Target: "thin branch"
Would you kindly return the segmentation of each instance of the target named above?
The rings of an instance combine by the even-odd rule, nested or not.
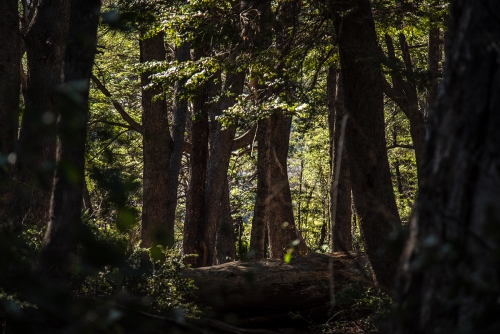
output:
[[[92,75],[92,80],[94,83],[98,88],[106,97],[110,99],[113,105],[123,119],[124,120],[129,124],[131,128],[138,132],[142,134],[143,132],[142,125],[137,122],[126,112],[121,104],[117,101],[113,99],[111,94],[95,75]]]
[[[245,147],[252,143],[256,132],[257,127],[255,124],[253,127],[240,137],[234,139],[231,146],[231,150],[234,151]]]
[[[95,158],[107,148],[123,134],[127,132],[129,130],[126,130],[119,133],[114,137],[100,150],[92,157],[87,161],[87,164],[94,160]]]
[[[114,122],[101,119],[99,119],[88,123],[88,125],[92,125],[97,123],[101,123],[111,125],[117,126],[121,127],[126,128],[129,130],[134,130],[130,125],[122,123]]]

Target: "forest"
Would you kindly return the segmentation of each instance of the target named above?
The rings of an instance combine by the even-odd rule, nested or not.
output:
[[[500,333],[500,47],[500,1],[487,0],[2,0],[0,26],[0,329],[2,333],[382,333],[399,334]]]

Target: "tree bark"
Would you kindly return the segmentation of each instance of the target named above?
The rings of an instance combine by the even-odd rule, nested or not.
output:
[[[327,80],[329,135],[330,133],[330,162],[331,166],[330,191],[330,205],[333,217],[333,210],[336,209],[335,216],[335,227],[329,240],[334,240],[332,251],[352,251],[351,215],[351,189],[347,151],[344,146],[342,150],[342,155],[337,154],[340,137],[341,133],[342,121],[345,114],[344,105],[344,101],[340,72],[334,68],[330,67]],[[335,173],[339,159],[342,159],[340,168],[338,184],[336,186]],[[333,204],[335,187],[338,187],[337,192],[337,203]]]
[[[199,254],[192,262],[193,267],[205,266],[213,264],[215,249],[215,237],[216,233],[215,226],[205,226],[205,199],[206,179],[208,155],[209,129],[208,112],[209,82],[198,88],[197,92],[193,98],[192,141],[192,152],[190,156],[190,179],[186,203],[186,215],[184,226],[183,250],[185,254]],[[200,57],[201,50],[195,50],[195,57]]]
[[[304,255],[307,250],[298,230],[296,228],[293,211],[290,187],[288,177],[287,160],[291,122],[290,118],[282,114],[276,113],[269,118],[269,128],[270,132],[265,140],[269,140],[269,149],[265,152],[269,154],[266,158],[266,174],[268,185],[268,191],[266,195],[265,204],[267,205],[266,224],[269,236],[269,244],[270,258],[275,259],[283,259],[283,256],[293,248],[292,242],[298,241],[298,246],[295,255]]]
[[[18,0],[4,0],[0,6],[2,13],[2,19],[0,22],[0,39],[3,45],[0,49],[0,155],[12,153],[14,150],[18,135],[18,126],[21,78],[21,42],[19,24]]]
[[[253,217],[252,222],[249,257],[259,260],[265,258],[266,254],[267,217],[269,213],[268,210],[267,195],[269,191],[269,183],[267,173],[268,160],[270,156],[270,144],[269,140],[270,136],[269,119],[258,120],[257,137],[258,145],[257,174],[257,186]],[[254,6],[260,13],[260,19],[258,24],[260,28],[260,35],[257,31],[252,34],[247,32],[249,44],[253,43],[254,50],[264,49],[270,46],[272,42],[272,13],[270,1],[241,1],[241,5],[242,11]]]
[[[427,67],[430,77],[430,82],[428,83],[427,94],[427,114],[423,116],[427,119],[429,111],[434,107],[438,97],[439,73],[439,63],[442,57],[440,46],[441,45],[440,38],[440,30],[435,20],[431,14],[430,20],[431,28],[430,26],[428,45]]]
[[[250,247],[250,257],[257,260],[261,260],[265,258],[266,254],[266,241],[267,227],[266,223],[268,214],[267,194],[269,193],[269,184],[267,174],[268,171],[267,166],[269,165],[268,160],[270,156],[270,142],[266,139],[270,137],[269,119],[265,119],[258,122],[257,137],[258,144],[257,173],[257,185],[253,217],[252,220]]]
[[[236,261],[236,238],[233,220],[231,215],[230,194],[229,184],[226,175],[226,180],[224,180],[223,192],[223,196],[221,200],[221,206],[217,223],[216,246],[216,252],[214,261],[214,265],[222,264],[227,262]]]
[[[346,138],[353,195],[360,224],[365,248],[377,280],[380,285],[389,289],[393,287],[398,258],[397,252],[389,248],[382,248],[392,230],[401,225],[393,191],[386,149],[384,126],[383,91],[380,83],[381,73],[379,64],[370,61],[378,52],[377,39],[369,0],[351,0],[342,15],[336,14],[336,29],[338,36],[345,108],[349,116],[349,120],[346,131]]]
[[[266,227],[269,243],[270,257],[276,259],[281,258],[296,247],[292,243],[298,239],[297,254],[305,253],[307,248],[295,225],[287,168],[287,159],[291,119],[282,114],[282,110],[276,110],[274,114],[266,119],[259,121],[258,140],[259,144],[258,153],[257,171],[258,175],[257,190],[251,236],[251,255],[258,259],[265,257],[265,239]],[[261,34],[256,46],[260,48],[267,47],[272,43],[271,37],[273,32],[269,29],[269,24],[272,19],[272,13],[269,2],[265,1],[260,4],[261,17],[260,22]],[[295,16],[289,12],[282,12],[275,32],[278,50],[284,55],[288,54],[289,47],[287,30],[290,26],[290,19],[295,21]],[[288,88],[286,84],[274,89],[274,93],[285,92]],[[284,63],[280,63],[277,69],[278,73],[283,72]],[[295,4],[287,4],[286,7],[292,8]]]
[[[410,237],[403,255],[395,299],[396,310],[392,333],[495,333],[500,331],[498,297],[500,293],[500,264],[498,256],[500,236],[498,225],[500,219],[499,139],[500,116],[499,111],[500,68],[498,64],[499,50],[491,46],[500,38],[500,29],[497,14],[500,10],[500,3],[494,0],[484,1],[454,0],[450,5],[449,29],[446,38],[446,57],[444,78],[437,104],[429,116],[429,128],[424,167],[425,174],[419,191],[417,204],[410,220]]]
[[[23,113],[17,153],[17,162],[13,170],[13,174],[15,182],[13,191],[10,192],[11,197],[6,199],[7,215],[16,224],[20,224],[26,220],[40,224],[46,224],[53,178],[56,151],[56,121],[58,115],[55,106],[55,91],[62,83],[63,62],[65,45],[68,30],[69,12],[69,2],[62,0],[43,0],[38,3],[31,22],[27,23],[28,27],[25,36],[25,41],[27,57],[27,83],[25,95],[25,109]]]
[[[166,103],[165,99],[153,101],[153,97],[160,92],[153,89],[144,89],[150,82],[149,77],[152,73],[142,73],[141,77],[143,114],[142,118],[144,167],[143,174],[143,199],[142,222],[142,247],[150,247],[156,244],[167,246],[172,246],[174,242],[174,226],[172,221],[167,221],[169,198],[169,173],[168,173],[173,144],[170,134]],[[160,61],[165,59],[164,33],[159,33],[154,36],[140,41],[141,62]]]
[[[175,103],[173,107],[172,132],[173,145],[168,172],[169,188],[167,210],[167,217],[166,221],[167,226],[174,226],[175,224],[179,179],[180,172],[185,140],[184,141],[188,109],[187,100],[183,95],[185,91],[185,80],[182,80],[175,83],[174,91],[175,99]],[[176,61],[183,62],[190,60],[190,47],[187,45],[181,45],[176,51]]]
[[[234,261],[235,255],[235,251],[232,255],[232,248],[224,250],[220,249],[221,253],[218,250],[219,247],[226,248],[225,242],[231,242],[234,247],[234,232],[232,226],[232,222],[229,205],[229,192],[227,182],[227,172],[232,149],[232,145],[236,130],[236,124],[231,125],[227,129],[223,129],[220,123],[217,122],[213,141],[210,150],[210,156],[208,164],[207,173],[205,202],[206,220],[205,224],[206,230],[205,237],[209,238],[218,239],[213,261],[217,264],[227,262],[228,258]],[[228,91],[230,95],[226,96],[224,93],[218,114],[234,105],[236,101],[235,98],[241,94],[243,87],[245,77],[245,73],[227,73],[224,92]],[[216,235],[214,231],[221,231],[223,235]],[[224,226],[218,226],[219,221]],[[225,212],[225,216],[220,214]]]
[[[50,219],[38,258],[34,269],[36,274],[54,284],[62,284],[57,288],[65,290],[68,286],[72,263],[76,254],[78,228],[81,222],[81,210],[83,201],[84,167],[86,135],[86,129],[88,117],[88,98],[90,81],[97,41],[97,28],[99,20],[100,0],[73,0],[71,4],[69,36],[64,59],[64,70],[65,84],[59,95],[59,119],[57,123],[58,142],[57,147],[57,164],[51,201],[50,214]]]
[[[370,273],[365,269],[368,261],[364,253],[347,252],[329,254],[312,254],[302,257],[293,258],[289,264],[284,264],[282,260],[251,261],[247,262],[238,261],[210,267],[199,268],[182,272],[180,276],[192,279],[198,288],[194,293],[197,301],[219,313],[230,313],[238,315],[242,322],[249,322],[284,317],[290,321],[289,312],[299,312],[304,315],[309,315],[314,319],[314,311],[324,317],[328,311],[330,276],[328,268],[329,262],[333,259],[335,290],[339,291],[353,283],[359,283],[365,286],[373,286]]]

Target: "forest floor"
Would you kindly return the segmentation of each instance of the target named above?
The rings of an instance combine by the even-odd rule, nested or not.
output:
[[[277,333],[282,334],[358,334],[375,333],[375,332],[364,329],[354,322],[350,322],[352,323],[347,323],[338,325],[334,328],[327,326],[312,326],[308,328],[283,328],[277,331]]]

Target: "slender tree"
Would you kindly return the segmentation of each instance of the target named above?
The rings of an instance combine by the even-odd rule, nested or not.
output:
[[[184,224],[184,232],[183,249],[185,254],[196,254],[200,255],[195,259],[194,267],[212,265],[215,247],[215,230],[211,236],[211,231],[205,231],[205,191],[208,154],[209,130],[209,110],[208,101],[210,93],[210,81],[202,84],[198,89],[193,98],[193,112],[191,132],[191,140],[192,148],[190,158],[190,179],[186,203],[186,218]],[[203,49],[195,49],[194,54],[195,61],[204,55]]]
[[[500,151],[498,129],[500,125],[500,100],[498,96],[500,73],[498,62],[500,54],[495,46],[500,37],[500,26],[497,14],[500,10],[500,2],[492,0],[476,1],[454,0],[450,4],[449,28],[446,39],[446,57],[444,78],[437,104],[429,116],[429,130],[423,169],[424,173],[416,205],[410,221],[410,235],[403,257],[395,298],[396,312],[393,321],[393,333],[495,333],[500,331],[498,297],[500,293],[500,261],[498,256],[500,236],[500,180],[498,176]]]
[[[185,86],[186,80],[175,81],[174,90],[174,100],[172,120],[172,131],[173,147],[170,159],[170,165],[168,171],[169,189],[168,193],[167,214],[167,226],[174,226],[175,222],[178,197],[179,176],[181,169],[182,157],[184,150],[186,125],[188,110],[188,105],[185,93]],[[190,60],[190,47],[184,43],[176,49],[175,53],[176,61],[183,62]]]
[[[349,172],[347,151],[345,145],[345,141],[343,141],[342,154],[338,154],[339,144],[341,137],[343,119],[345,115],[342,86],[340,72],[333,67],[329,67],[327,82],[328,108],[328,115],[330,142],[330,162],[331,166],[330,189],[330,203],[333,224],[333,217],[335,217],[335,227],[329,240],[335,240],[331,246],[332,251],[348,251],[352,250],[352,244],[351,221],[352,214],[351,205],[351,188]],[[340,168],[338,181],[335,179],[337,166],[340,159]]]

